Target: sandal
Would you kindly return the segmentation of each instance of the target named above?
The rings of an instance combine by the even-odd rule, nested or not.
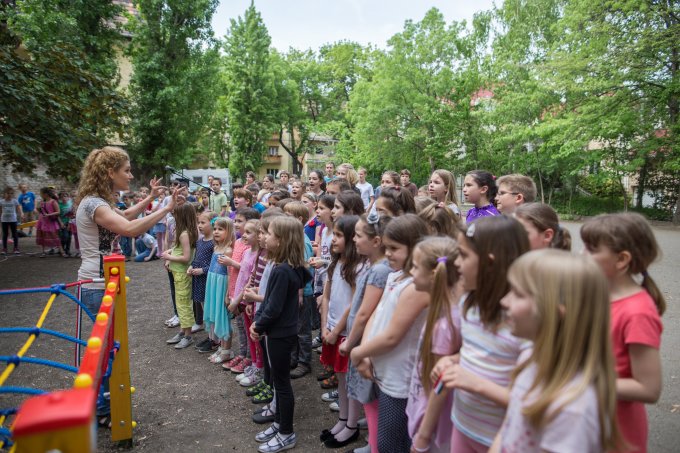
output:
[[[254,396],[252,399],[253,404],[265,404],[271,402],[273,399],[273,391],[268,388],[264,388],[261,392]]]
[[[332,389],[337,387],[338,385],[337,375],[334,375],[329,378],[322,381],[320,385],[322,389]]]

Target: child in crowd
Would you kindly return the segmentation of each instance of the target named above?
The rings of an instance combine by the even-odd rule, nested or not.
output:
[[[229,203],[226,194],[222,190],[222,182],[220,178],[214,178],[210,184],[212,191],[213,192],[209,198],[209,210],[216,213],[219,217],[225,217],[228,211],[228,207]]]
[[[316,214],[316,212],[318,201],[318,197],[310,192],[306,192],[301,198],[302,203],[306,206],[309,212],[309,220],[305,223],[304,230],[306,234],[310,241],[314,242],[316,238],[316,229],[321,224]],[[316,254],[316,245],[314,250]]]
[[[173,249],[164,251],[160,258],[166,259],[166,268],[172,273],[174,284],[176,305],[180,322],[181,331],[166,343],[175,345],[175,349],[183,349],[193,343],[191,328],[194,322],[193,315],[193,308],[191,292],[191,277],[186,273],[193,258],[198,237],[198,230],[195,210],[192,204],[186,203],[175,208],[173,216],[175,220],[175,237]]]
[[[376,212],[381,216],[395,217],[407,213],[415,213],[416,210],[414,198],[410,191],[400,186],[394,186],[382,190],[375,203]]]
[[[36,197],[34,193],[28,190],[28,184],[19,184],[19,189],[21,193],[18,198],[18,201],[21,206],[23,214],[22,218],[18,219],[18,221],[25,222],[29,222],[37,220],[36,213]],[[33,227],[31,226],[28,232],[28,236],[32,236],[33,232]]]
[[[207,277],[204,303],[203,324],[212,341],[220,343],[219,347],[208,359],[213,363],[224,363],[229,361],[234,357],[231,348],[231,339],[232,331],[229,314],[227,310],[228,301],[227,294],[229,281],[228,268],[232,261],[230,257],[232,253],[234,240],[234,224],[230,219],[222,217],[216,217],[211,220],[213,232],[213,251]]]
[[[13,241],[13,253],[18,254],[20,253],[19,249],[17,228],[18,222],[22,217],[22,210],[20,202],[14,198],[14,189],[8,186],[4,188],[3,197],[0,201],[1,208],[2,236],[2,243],[3,247],[2,254],[6,256],[7,252],[8,235],[11,230]]]
[[[362,272],[357,278],[356,285],[352,298],[351,306],[347,321],[347,329],[348,335],[345,341],[340,345],[339,352],[342,356],[349,356],[351,350],[359,344],[363,335],[368,322],[383,294],[387,279],[392,270],[384,256],[384,249],[381,238],[381,233],[391,218],[387,217],[382,219],[376,214],[362,215],[355,227],[355,233],[354,240],[357,251],[365,260],[366,272]],[[350,362],[347,377],[347,390],[349,409],[350,413],[358,413],[358,404],[362,404],[365,412],[368,426],[370,448],[374,451],[378,451],[377,443],[378,425],[378,403],[373,386],[373,382],[362,377],[354,366]]]
[[[256,441],[263,443],[257,450],[262,453],[269,453],[281,451],[294,447],[297,440],[293,428],[294,405],[295,401],[290,379],[290,354],[297,341],[298,317],[298,307],[300,291],[311,278],[305,267],[304,250],[304,233],[302,224],[298,220],[285,216],[277,216],[271,220],[266,240],[270,260],[277,265],[272,270],[268,282],[264,301],[256,313],[255,320],[250,329],[251,338],[257,342],[264,335],[267,348],[276,400],[276,408],[275,419],[271,426],[256,435]]]
[[[431,203],[419,211],[418,210],[418,215],[427,223],[430,235],[441,236],[447,236],[453,238],[455,238],[459,230],[459,217],[456,216],[451,209],[444,205],[436,203],[430,199]]]
[[[513,336],[509,327],[503,321],[501,299],[510,290],[506,273],[513,261],[530,249],[525,230],[517,220],[505,216],[483,217],[467,226],[466,232],[458,234],[458,256],[455,263],[463,281],[464,294],[460,302],[462,344],[459,362],[447,355],[438,362],[431,375],[432,382],[441,381],[450,389],[455,389],[452,413],[453,428],[451,442],[451,451],[479,453],[487,451],[502,423],[509,398],[508,389],[513,371],[519,361],[521,353],[529,350],[531,346],[529,342]]]
[[[352,187],[347,180],[342,178],[337,178],[339,179],[335,179],[327,184],[327,194],[335,196],[339,195],[342,191],[352,190]]]
[[[439,204],[441,204],[449,208],[455,214],[457,218],[460,218],[461,214],[458,201],[455,178],[452,173],[447,170],[441,169],[437,169],[431,175],[428,186],[428,194]]]
[[[514,213],[515,218],[520,222],[525,229],[527,233],[531,249],[535,250],[548,247],[566,250],[571,250],[571,236],[568,230],[560,226],[558,216],[554,209],[548,205],[540,203],[529,203],[518,206]]]
[[[231,314],[240,316],[244,324],[244,332],[248,332],[253,320],[252,315],[252,309],[249,314],[244,311],[247,303],[244,299],[244,291],[251,280],[256,269],[257,258],[260,253],[258,237],[259,224],[259,220],[252,219],[247,221],[243,227],[243,234],[240,240],[246,244],[247,248],[243,254],[241,261],[234,292],[235,296],[231,301],[229,308]],[[259,383],[262,379],[261,372],[261,367],[258,368],[256,363],[257,353],[256,343],[254,343],[248,334],[244,346],[248,348],[253,365],[251,368],[251,364],[245,363],[238,374],[245,373],[245,376],[238,382],[245,387],[251,387]],[[238,369],[229,368],[235,373]],[[247,356],[242,353],[241,357]],[[237,215],[237,220],[240,216],[241,215]],[[244,359],[240,361],[242,363]]]
[[[358,216],[364,213],[363,203],[360,196],[352,190],[342,192],[336,196],[331,214],[334,222],[336,222],[342,215],[349,215]]]
[[[364,259],[357,251],[354,242],[355,227],[360,217],[345,215],[338,218],[333,227],[332,252],[332,261],[328,269],[328,277],[322,298],[321,317],[323,347],[321,357],[322,364],[329,368],[333,367],[338,383],[339,421],[329,430],[324,430],[321,435],[321,440],[328,448],[340,448],[357,439],[359,434],[357,423],[359,416],[359,404],[353,404],[351,414],[349,410],[346,382],[347,364],[348,358],[339,353],[339,347],[344,341],[347,335],[346,323],[349,313],[352,296],[357,280],[365,270]]]
[[[610,451],[618,445],[618,431],[616,421],[616,393],[614,361],[608,333],[609,321],[608,286],[607,281],[593,259],[556,250],[542,250],[529,253],[515,260],[508,273],[511,290],[502,300],[513,335],[533,341],[531,356],[513,371],[508,408],[503,424],[490,451],[527,452],[564,451],[590,453]]]
[[[72,218],[74,218],[73,205],[69,192],[65,191],[61,191],[59,194],[59,202],[58,200],[60,215],[59,215],[61,226],[59,233],[61,244],[66,256],[70,256],[71,232],[69,225]]]
[[[291,379],[298,379],[310,373],[311,372],[312,350],[312,310],[316,309],[313,293],[313,288],[312,279],[304,286],[300,308],[298,330],[298,340],[297,347],[293,350],[291,358]],[[284,209],[285,214],[299,220],[303,225],[306,224],[309,218],[309,212],[306,206],[301,202],[294,201],[286,205]],[[306,263],[314,255],[312,243],[306,234],[304,240]],[[310,273],[314,268],[310,269]]]
[[[305,192],[306,187],[305,185],[302,181],[296,180],[291,183],[291,187],[290,194],[291,198],[296,199],[294,200],[300,201],[302,196]]]
[[[204,329],[203,310],[205,299],[208,273],[214,250],[213,231],[211,222],[216,216],[214,212],[208,211],[198,215],[197,223],[200,236],[196,243],[196,252],[193,260],[186,273],[192,277],[192,294],[194,318],[194,326],[192,326],[192,334]],[[208,338],[196,345],[199,353],[206,353],[214,350],[214,343]]]
[[[314,284],[314,294],[317,295],[317,308],[320,308],[324,286],[327,279],[327,269],[331,261],[331,246],[333,234],[333,223],[332,212],[335,202],[335,196],[327,194],[320,198],[317,209],[317,216],[323,225],[317,230],[317,237],[315,242],[319,245],[316,256],[309,260],[309,264],[315,269]],[[322,373],[317,376],[318,380],[322,381],[322,388],[333,388],[337,385],[332,368],[326,367]],[[313,349],[321,346],[321,339],[320,336],[312,344]]]
[[[236,295],[236,286],[243,256],[250,246],[243,237],[245,225],[248,220],[255,218],[259,218],[259,214],[254,208],[240,208],[237,212],[234,221],[235,232],[237,238],[233,245],[233,251],[231,257],[232,263],[229,268],[228,305],[231,305]],[[236,309],[239,305],[234,305],[232,310],[230,310],[235,321],[239,342],[239,350],[235,357],[227,363],[233,373],[240,374],[244,372],[245,368],[252,364],[250,353],[247,343],[247,334],[243,317],[241,313]]]
[[[375,195],[373,187],[366,179],[367,172],[366,168],[360,167],[357,172],[358,173],[359,181],[356,185],[360,192],[360,194],[364,207],[364,211],[369,211],[375,199]]]
[[[364,377],[374,379],[378,388],[378,450],[385,452],[408,452],[411,444],[407,428],[406,408],[412,369],[417,361],[418,339],[426,318],[429,294],[416,289],[410,274],[412,266],[412,254],[416,245],[427,233],[425,222],[414,214],[405,214],[390,221],[387,225],[382,240],[385,247],[385,255],[394,272],[389,275],[383,295],[364,334],[364,341],[352,350],[351,357],[353,363]]]
[[[40,191],[41,198],[42,200],[39,207],[39,218],[36,227],[36,243],[42,247],[41,259],[46,256],[45,247],[58,248],[62,257],[67,257],[62,247],[59,236],[60,226],[58,197],[54,190],[45,186]]]
[[[420,335],[420,361],[413,369],[408,402],[406,409],[409,431],[415,451],[446,452],[450,452],[451,426],[450,415],[453,395],[449,392],[437,393],[433,388],[430,377],[433,367],[441,357],[457,353],[461,346],[460,315],[457,302],[462,292],[458,272],[454,263],[457,256],[457,242],[449,237],[430,237],[419,243],[414,249],[412,270],[413,282],[416,290],[430,292],[430,304],[427,316],[427,321]]]
[[[647,452],[648,427],[645,403],[656,403],[661,393],[661,360],[659,351],[662,331],[661,317],[666,309],[665,299],[649,273],[649,266],[657,259],[659,248],[650,225],[642,215],[634,213],[600,215],[586,221],[581,230],[581,235],[587,252],[595,259],[609,281],[611,320],[611,338],[615,357],[617,406],[616,410],[620,431],[627,444],[618,451]],[[635,276],[642,276],[641,282],[636,281]]]
[[[466,200],[475,206],[468,211],[466,218],[466,223],[470,223],[481,217],[490,216],[496,216],[500,214],[494,205],[497,189],[494,176],[488,172],[481,170],[473,170],[467,174],[464,180],[463,192]]]
[[[151,235],[147,233],[143,233],[140,237],[136,239],[136,248],[137,254],[135,257],[135,262],[147,262],[151,260],[158,259],[158,245],[156,239]]]
[[[519,174],[502,175],[496,182],[498,189],[495,199],[497,209],[501,214],[510,215],[520,206],[526,203],[532,203],[536,200],[537,189],[533,179],[527,176]]]

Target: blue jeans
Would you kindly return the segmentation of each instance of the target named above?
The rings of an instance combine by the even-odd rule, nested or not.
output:
[[[137,239],[136,242],[136,248],[137,254],[135,258],[135,262],[143,262],[145,258],[149,256],[151,252],[151,248],[150,250],[144,243],[142,239]]]
[[[120,240],[120,244],[121,250],[126,257],[131,257],[132,253],[132,239],[128,237],[122,236]]]
[[[90,311],[95,317],[98,312],[101,304],[101,300],[104,295],[105,291],[104,289],[96,289],[82,288],[81,295],[81,301]],[[109,382],[109,378],[103,378],[96,404],[96,415],[99,417],[105,416],[110,414],[110,407]],[[108,363],[108,355],[104,358]]]

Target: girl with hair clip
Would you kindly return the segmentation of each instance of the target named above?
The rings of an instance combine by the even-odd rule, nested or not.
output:
[[[458,224],[459,220],[455,215],[448,207],[433,203],[428,206],[423,208],[418,214],[427,224],[431,235],[442,236],[448,236],[452,238],[455,238],[460,229]]]
[[[193,261],[187,270],[187,274],[192,277],[192,292],[193,308],[195,324],[192,328],[192,332],[195,333],[204,328],[203,315],[203,308],[205,301],[207,278],[211,260],[214,250],[213,231],[211,221],[217,215],[210,211],[205,211],[198,215],[198,229],[202,236],[196,241],[196,251]],[[213,348],[213,344],[209,337],[195,346],[202,353],[212,352]]]
[[[522,224],[527,233],[531,249],[534,250],[545,248],[554,248],[571,251],[571,236],[569,231],[559,225],[559,219],[557,214],[553,208],[546,204],[538,203],[527,203],[519,206],[514,213],[515,218]]]
[[[661,363],[659,351],[663,326],[660,318],[666,307],[665,299],[647,270],[659,254],[659,248],[650,225],[642,215],[634,213],[620,213],[599,215],[585,222],[581,230],[581,236],[587,252],[595,259],[609,281],[611,320],[611,336],[616,363],[617,378],[616,383],[618,427],[628,445],[619,451],[647,452],[648,427],[645,403],[652,404],[658,400],[661,390]],[[640,284],[634,277],[638,275],[643,276]]]
[[[312,170],[309,174],[307,181],[309,190],[312,193],[317,196],[317,198],[322,196],[326,190],[326,184],[323,171],[319,170]]]
[[[375,209],[378,214],[382,216],[396,217],[408,213],[414,213],[416,212],[414,199],[410,191],[399,186],[395,186],[382,190],[375,203]]]
[[[608,282],[595,262],[590,257],[573,255],[565,251],[545,249],[528,253],[515,261],[508,272],[511,291],[501,300],[512,334],[533,342],[533,349],[528,359],[518,366],[512,374],[509,404],[503,424],[489,452],[573,452],[594,453],[613,450],[620,443],[616,421],[616,396],[614,359],[609,338]]]
[[[271,453],[293,448],[296,443],[296,436],[293,430],[294,406],[295,402],[290,377],[290,366],[291,352],[297,343],[298,321],[298,307],[302,290],[311,277],[305,267],[303,226],[297,219],[285,216],[277,216],[272,219],[266,237],[266,247],[271,261],[274,265],[268,280],[264,299],[255,316],[255,321],[250,327],[251,338],[258,342],[262,336],[266,344],[267,357],[270,366],[276,401],[276,411],[272,425],[255,436],[256,440],[262,443],[257,450],[262,453]]]
[[[340,448],[357,439],[359,435],[358,422],[360,409],[358,405],[352,405],[350,413],[348,401],[346,379],[348,364],[348,356],[339,354],[339,348],[347,336],[347,323],[352,297],[357,281],[366,271],[365,260],[358,252],[354,243],[355,227],[359,220],[358,216],[344,215],[334,224],[332,246],[332,261],[328,269],[328,277],[322,298],[321,313],[322,338],[323,342],[321,363],[328,368],[332,367],[338,383],[338,394],[339,416],[338,422],[330,429],[322,432],[320,439],[328,448]]]
[[[411,272],[416,290],[430,292],[430,304],[427,316],[427,321],[420,335],[420,361],[413,369],[406,413],[408,417],[408,430],[412,440],[411,452],[450,452],[451,428],[450,414],[453,397],[451,392],[435,393],[429,377],[436,362],[442,357],[457,353],[461,345],[459,308],[456,302],[460,297],[462,290],[459,284],[459,275],[454,263],[457,256],[457,242],[449,237],[428,237],[416,246],[413,256],[413,266]]]
[[[374,311],[383,294],[387,279],[392,270],[384,256],[384,249],[381,238],[381,233],[391,218],[387,217],[381,219],[377,214],[362,215],[355,227],[354,241],[358,253],[366,258],[367,271],[358,277],[347,322],[347,330],[349,334],[345,342],[340,346],[339,353],[344,356],[348,356],[352,349],[360,343],[367,323]],[[358,411],[357,405],[362,403],[368,424],[369,438],[369,445],[373,451],[378,451],[377,441],[378,425],[378,404],[373,386],[373,382],[362,377],[354,366],[350,362],[347,377],[347,392],[350,412],[354,410]]]
[[[405,214],[392,220],[387,224],[382,240],[385,247],[385,256],[394,272],[389,275],[383,294],[366,328],[361,344],[351,351],[352,362],[363,376],[377,382],[378,416],[378,450],[384,452],[408,452],[411,445],[407,427],[406,407],[412,370],[416,363],[418,340],[425,321],[430,298],[428,293],[416,289],[411,276],[412,256],[415,246],[427,233],[427,227],[424,221],[414,214]]]
[[[175,349],[183,349],[193,343],[191,330],[194,323],[192,294],[192,281],[187,272],[194,255],[198,234],[197,218],[195,208],[190,203],[186,203],[174,208],[173,215],[175,222],[175,239],[172,249],[164,251],[160,258],[165,260],[166,269],[172,273],[174,285],[175,299],[181,331],[165,343],[175,345]]]
[[[231,350],[231,342],[232,328],[226,306],[228,302],[227,294],[228,290],[228,267],[235,235],[233,222],[229,219],[224,217],[216,217],[212,219],[214,248],[208,272],[204,308],[204,322],[205,328],[213,342],[219,342],[219,347],[208,359],[213,363],[220,363],[227,362],[233,358],[233,354]]]
[[[469,210],[466,217],[466,223],[470,223],[481,217],[501,215],[494,205],[497,192],[497,187],[495,182],[495,178],[491,173],[481,170],[474,170],[467,173],[464,181],[463,194],[468,202],[474,204],[474,207]]]
[[[464,294],[460,301],[462,346],[458,357],[450,356],[440,359],[430,375],[431,381],[443,383],[448,389],[455,389],[452,413],[453,429],[450,450],[458,452],[486,452],[502,423],[509,396],[508,389],[512,373],[522,353],[530,348],[530,342],[515,337],[508,326],[503,323],[501,300],[509,290],[506,273],[513,261],[530,249],[525,230],[516,219],[503,216],[482,218],[467,226],[467,230],[458,234],[458,256],[455,263],[462,278]]]
[[[331,214],[334,222],[338,221],[340,217],[346,215],[359,216],[364,213],[363,203],[360,196],[353,191],[344,191],[336,196],[333,208]]]
[[[461,218],[461,214],[457,197],[456,184],[454,176],[450,171],[442,169],[437,169],[432,174],[429,181],[428,188],[429,195],[438,203],[449,208],[457,218]]]

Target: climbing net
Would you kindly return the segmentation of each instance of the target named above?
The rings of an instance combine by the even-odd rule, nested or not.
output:
[[[89,450],[94,451],[96,444],[95,415],[95,403],[102,389],[103,382],[110,380],[111,391],[110,396],[111,401],[112,439],[116,441],[130,441],[132,437],[131,395],[134,390],[130,385],[127,327],[126,284],[129,279],[124,272],[124,257],[117,255],[104,258],[105,279],[79,281],[66,284],[57,284],[45,287],[0,290],[0,296],[48,293],[49,297],[37,322],[31,327],[0,327],[0,334],[28,334],[28,338],[14,355],[0,355],[0,363],[7,363],[0,376],[0,394],[22,394],[30,396],[18,407],[0,407],[0,448],[11,448],[10,452],[46,451],[50,450],[73,451],[88,451],[82,445],[90,446]],[[75,373],[73,389],[52,392],[23,386],[9,386],[5,384],[20,364],[41,365]],[[27,352],[42,333],[74,343],[74,364],[70,365],[50,359],[27,357]],[[76,336],[44,328],[45,321],[58,296],[65,297],[77,305]],[[105,282],[105,290],[98,313],[92,313],[80,299],[80,290],[83,284]],[[82,338],[82,312],[94,323],[87,341]],[[77,297],[67,290],[73,287],[77,289]]]

